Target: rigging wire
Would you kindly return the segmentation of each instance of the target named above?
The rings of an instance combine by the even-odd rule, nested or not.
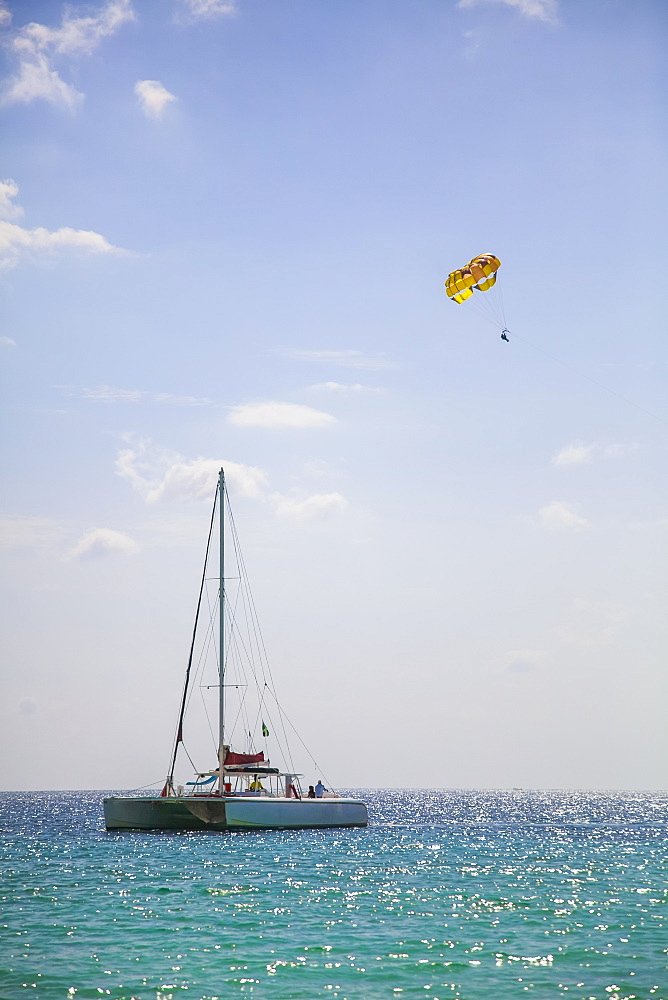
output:
[[[181,742],[185,753],[189,760],[194,772],[198,774],[198,770],[183,740]]]
[[[182,727],[189,687],[189,682],[197,632],[197,628],[203,592],[205,588],[206,571],[208,562],[211,539],[213,531],[216,503],[219,497],[219,486],[217,484],[209,529],[202,576],[198,598],[185,680],[173,750],[168,774],[164,789],[170,789],[173,785],[173,777],[179,745],[182,740]]]
[[[285,718],[288,723],[317,770],[322,774],[325,773],[321,769],[319,764],[316,759],[315,759],[294,725],[276,698],[275,694],[269,689],[276,701],[276,705],[280,716]],[[329,780],[326,775],[325,777],[329,785]]]
[[[261,628],[250,585],[243,555],[240,546],[236,525],[229,501],[226,488],[227,506],[235,554],[241,577],[245,582],[245,589],[247,593],[253,626],[253,630],[259,655],[259,660],[263,673],[264,685],[271,693],[279,709],[279,716],[285,747],[284,752],[292,770],[294,770],[294,764],[290,750],[289,743],[276,693],[275,686]],[[266,678],[268,674],[269,683]],[[294,730],[300,739],[299,734]]]
[[[264,684],[278,703],[266,649],[251,589],[234,517],[226,488],[227,509],[231,535],[240,578],[240,584],[243,595],[243,605],[248,607],[252,627],[249,634],[249,639],[253,639]],[[295,769],[285,728],[281,719],[281,727],[283,735],[283,746],[277,734],[279,748],[285,756],[292,770]],[[249,655],[248,662],[259,691],[265,689],[260,685],[253,657]],[[268,674],[270,683],[266,682]]]
[[[203,685],[206,665],[213,650],[220,671],[220,658],[222,654],[226,675],[235,682],[231,686],[241,689],[236,714],[230,728],[229,743],[242,726],[244,730],[244,739],[249,738],[251,747],[256,746],[253,734],[266,719],[278,749],[293,773],[295,764],[290,748],[286,723],[303,747],[315,768],[319,770],[329,785],[329,781],[292,722],[279,703],[267,652],[226,486],[222,496],[217,486],[209,529],[204,566],[176,736],[168,780],[171,785],[180,743],[195,772],[199,773],[183,739],[183,724],[185,712],[191,707],[195,686],[199,687],[208,728],[215,748],[216,739],[203,689],[212,685]],[[224,505],[239,576],[227,577],[218,584],[218,598],[221,584],[227,594],[227,583],[233,580],[238,580],[237,592],[226,601],[227,632],[224,652],[218,649],[216,630],[217,606],[212,607],[207,574],[217,504]],[[207,625],[195,667],[195,651],[203,597],[205,597],[209,613]],[[249,712],[248,684],[244,683],[247,673],[252,677],[257,694],[257,712],[253,711],[255,718],[252,724]]]
[[[209,620],[203,641],[193,679],[190,684],[184,715],[188,712],[196,689],[199,688],[205,715],[215,751],[216,741],[207,706],[202,691],[201,683],[206,665],[208,653],[212,640],[215,644],[214,616],[210,604],[208,588],[204,588],[209,610]]]

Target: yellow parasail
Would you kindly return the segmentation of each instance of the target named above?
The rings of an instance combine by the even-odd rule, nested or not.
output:
[[[500,260],[493,254],[482,254],[475,257],[464,267],[450,273],[445,283],[446,292],[452,301],[460,303],[472,296],[474,290],[485,291],[491,288],[496,282],[496,273],[501,264]]]

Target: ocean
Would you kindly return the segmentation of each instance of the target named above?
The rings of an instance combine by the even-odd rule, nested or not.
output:
[[[0,793],[3,872],[0,905],[0,998],[54,1000],[110,997],[114,1000],[224,1000],[243,996],[261,1000],[373,1000],[377,998],[491,1000],[568,997],[595,1000],[668,1000],[667,863],[668,793],[411,790],[354,790],[369,804],[371,826],[348,831],[204,833],[105,833],[102,818],[102,792]]]

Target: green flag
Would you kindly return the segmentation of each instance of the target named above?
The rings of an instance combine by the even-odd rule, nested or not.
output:
[[[263,720],[262,723],[262,736],[264,737],[268,737],[269,735],[269,730]]]

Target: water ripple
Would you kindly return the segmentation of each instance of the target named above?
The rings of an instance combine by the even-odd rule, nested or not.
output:
[[[478,1000],[532,995],[539,1000],[560,996],[604,1000],[668,1000],[665,928],[668,797],[657,793],[519,792],[365,790],[373,822],[367,830],[214,834],[106,834],[101,827],[101,793],[1,793],[0,815],[4,876],[0,893],[0,994],[2,1000],[110,997],[120,1000],[211,1000],[250,996],[260,1000],[415,998]]]

